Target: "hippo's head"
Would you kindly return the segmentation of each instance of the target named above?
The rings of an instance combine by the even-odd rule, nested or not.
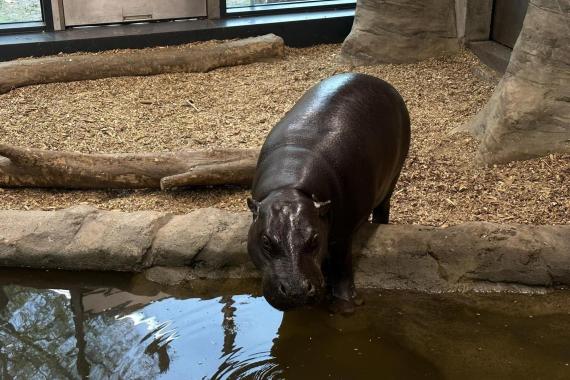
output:
[[[253,222],[249,230],[248,243],[248,251],[253,261],[262,274],[263,293],[267,301],[276,308],[282,310],[317,302],[324,295],[325,283],[321,268],[328,249],[328,235],[329,225],[328,210],[331,202],[318,202],[295,190],[286,190],[272,193],[261,202],[248,198],[248,205],[253,214]]]

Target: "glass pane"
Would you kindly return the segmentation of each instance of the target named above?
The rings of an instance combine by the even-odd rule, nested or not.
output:
[[[226,7],[231,8],[249,6],[253,6],[272,5],[276,4],[297,3],[308,3],[318,1],[328,1],[326,0],[226,0]]]
[[[42,21],[41,0],[0,0],[0,23],[36,22],[38,21]]]

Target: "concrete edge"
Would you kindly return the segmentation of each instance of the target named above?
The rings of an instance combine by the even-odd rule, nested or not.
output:
[[[148,279],[166,285],[175,285],[199,279],[254,279],[260,277],[247,255],[246,240],[251,217],[248,212],[236,213],[215,209],[199,209],[183,216],[150,211],[129,213],[99,210],[86,205],[56,211],[0,211],[0,266],[21,268],[143,272]],[[408,289],[437,292],[442,291],[525,291],[570,285],[570,225],[510,225],[482,222],[471,222],[445,228],[411,225],[364,225],[355,238],[354,251],[356,266],[355,275],[357,286],[364,288]]]

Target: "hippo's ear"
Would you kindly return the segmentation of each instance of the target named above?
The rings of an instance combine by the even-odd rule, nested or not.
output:
[[[247,204],[253,215],[254,220],[256,219],[259,211],[259,206],[260,206],[259,202],[251,198],[247,198]]]
[[[323,217],[327,215],[330,209],[331,202],[330,200],[323,202],[318,201],[315,195],[313,194],[312,193],[312,197],[314,204],[318,211],[320,216]]]

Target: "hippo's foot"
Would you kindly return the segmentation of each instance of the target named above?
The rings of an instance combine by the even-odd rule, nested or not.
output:
[[[328,307],[329,311],[334,314],[350,315],[354,313],[356,307],[355,303],[351,300],[347,300],[339,298],[333,297],[329,302]]]
[[[360,306],[364,305],[364,299],[356,294],[355,295],[352,301],[356,306]]]
[[[363,305],[364,303],[363,299],[359,297],[354,298],[349,300],[335,297],[331,297],[333,298],[329,301],[328,308],[330,312],[335,314],[350,315],[354,313],[357,307]]]
[[[372,210],[371,218],[371,222],[377,224],[389,224],[390,206],[390,196],[387,196],[385,200]]]
[[[329,310],[333,313],[337,313],[345,315],[349,315],[354,313],[356,307],[360,306],[364,304],[364,300],[359,296],[352,286],[348,292],[339,293],[333,292],[330,298],[329,303]]]

